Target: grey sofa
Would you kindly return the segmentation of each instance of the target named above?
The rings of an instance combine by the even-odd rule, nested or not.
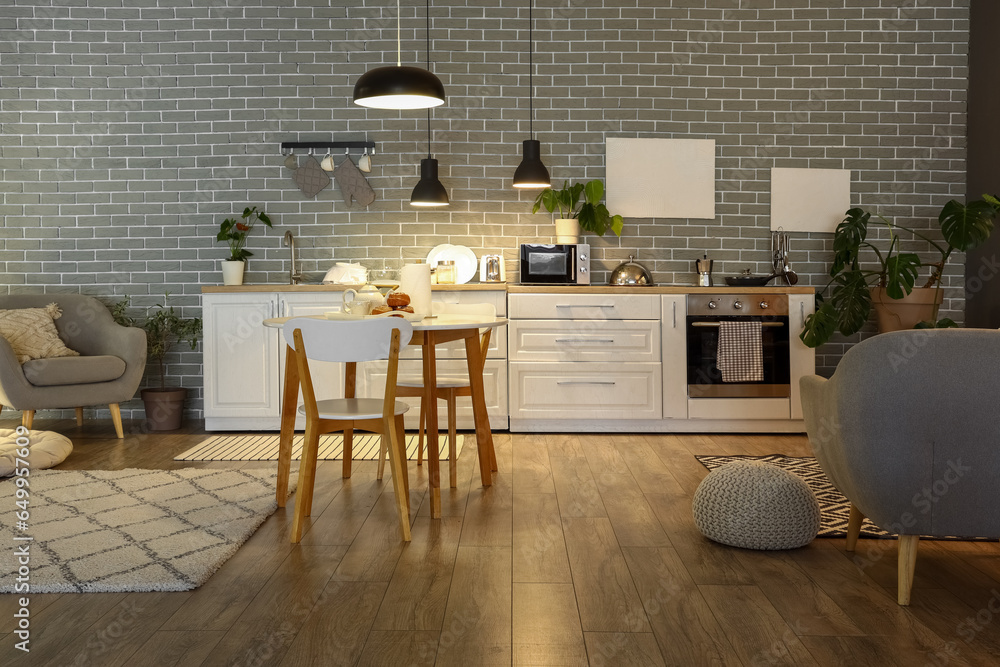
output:
[[[78,424],[82,424],[83,406],[107,404],[110,408],[117,436],[124,438],[119,403],[133,398],[143,375],[146,358],[146,335],[142,329],[117,325],[106,306],[93,297],[70,294],[42,294],[38,295],[0,295],[0,309],[37,308],[54,302],[59,304],[63,315],[54,321],[60,337],[68,347],[79,352],[81,356],[33,360],[20,365],[7,340],[0,336],[0,406],[7,406],[22,411],[22,423],[30,429],[35,410],[75,407]]]
[[[800,382],[807,433],[819,463],[833,484],[852,502],[847,548],[853,552],[864,516],[888,532],[899,534],[898,567],[898,603],[908,605],[919,536],[999,537],[1000,529],[1000,332],[992,330],[949,329],[902,331],[877,335],[849,349],[830,380],[814,376],[803,377]]]

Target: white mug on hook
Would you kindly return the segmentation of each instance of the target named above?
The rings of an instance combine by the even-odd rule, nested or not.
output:
[[[328,154],[321,162],[321,168],[326,171],[334,171],[336,167],[332,155]]]
[[[361,157],[358,162],[358,167],[360,171],[367,173],[371,171],[371,157],[366,149],[364,153]]]

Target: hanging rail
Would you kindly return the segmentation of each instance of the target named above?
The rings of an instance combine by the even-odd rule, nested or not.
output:
[[[281,142],[281,148],[282,154],[299,150],[309,150],[330,151],[336,149],[362,149],[371,150],[373,155],[375,154],[376,145],[374,141],[336,141],[332,142]]]

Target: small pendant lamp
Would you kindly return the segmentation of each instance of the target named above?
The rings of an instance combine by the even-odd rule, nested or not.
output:
[[[420,180],[412,191],[410,205],[418,207],[437,207],[448,206],[450,202],[446,190],[438,177],[438,161],[431,156],[431,109],[427,108],[428,157],[421,160],[420,169]],[[430,70],[430,37],[429,0],[426,0],[426,45],[427,69]]]
[[[529,131],[531,138],[523,141],[523,151],[522,160],[514,173],[513,186],[517,188],[530,189],[548,188],[551,184],[549,173],[542,161],[540,155],[540,142],[534,139],[533,126],[533,19],[532,11],[533,7],[533,0],[529,0]]]
[[[397,0],[397,65],[380,67],[366,72],[356,82],[353,93],[353,102],[361,106],[384,109],[414,109],[429,108],[443,104],[445,100],[444,87],[440,80],[428,69],[401,65],[401,26],[400,4]]]

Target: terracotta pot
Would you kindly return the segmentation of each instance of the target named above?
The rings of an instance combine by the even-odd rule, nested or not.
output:
[[[179,429],[182,421],[184,404],[187,390],[183,388],[147,388],[140,392],[144,405],[146,417],[146,427],[152,431],[167,431]]]
[[[892,299],[885,292],[885,288],[871,288],[873,307],[876,314],[877,326],[880,333],[911,329],[919,322],[934,320],[937,307],[942,303],[943,291],[936,288],[914,288],[911,293],[902,299]]]
[[[242,285],[245,268],[245,262],[241,261],[224,260],[222,263],[223,285]]]
[[[573,244],[578,243],[581,232],[581,228],[577,219],[555,219],[556,239],[556,243],[565,244]]]

